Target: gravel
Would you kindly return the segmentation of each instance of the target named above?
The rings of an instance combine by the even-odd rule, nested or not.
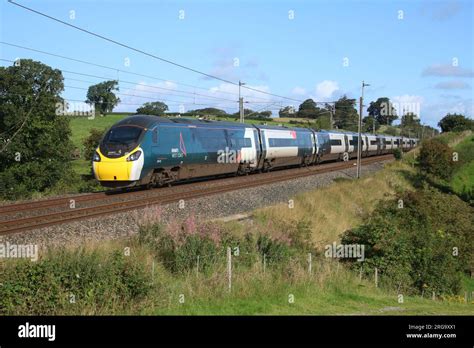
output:
[[[139,228],[138,222],[144,218],[166,222],[172,219],[183,219],[192,214],[201,219],[213,219],[248,213],[258,208],[288,201],[292,197],[299,193],[330,185],[337,178],[355,178],[356,171],[355,167],[334,172],[323,173],[272,184],[194,199],[185,202],[184,208],[180,208],[178,202],[158,207],[138,210],[54,226],[4,236],[0,236],[0,243],[23,244],[38,244],[40,248],[61,245],[70,245],[86,243],[95,243],[107,240],[129,237],[137,233]],[[367,175],[380,170],[387,161],[362,166],[362,175]]]

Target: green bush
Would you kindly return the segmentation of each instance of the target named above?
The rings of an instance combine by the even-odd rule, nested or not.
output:
[[[88,161],[92,161],[92,158],[101,140],[105,133],[105,130],[102,130],[94,128],[92,129],[91,129],[89,134],[83,141],[84,150],[83,151],[83,158]]]
[[[180,226],[174,226],[166,228],[161,224],[154,225],[140,228],[139,233],[139,242],[143,245],[147,245],[168,270],[175,273],[185,272],[195,268],[197,264],[197,258],[199,255],[199,269],[206,272],[219,258],[221,259],[225,256],[223,247],[218,241],[214,241],[208,236],[202,234],[188,233]],[[175,230],[169,230],[175,228]]]
[[[473,211],[471,207],[454,195],[444,194],[433,189],[425,189],[420,191],[404,193],[395,200],[382,202],[370,217],[369,221],[360,227],[347,231],[342,238],[343,243],[348,244],[356,243],[365,245],[365,269],[369,272],[373,272],[373,267],[378,267],[382,276],[390,285],[420,291],[424,290],[455,294],[460,290],[462,272],[473,268],[474,263],[472,231],[474,230]],[[359,263],[354,263],[354,267],[360,267]],[[399,203],[404,203],[401,209]],[[456,249],[458,254],[454,255]]]
[[[249,267],[265,255],[269,264],[285,264],[291,256],[298,253],[302,255],[312,250],[311,231],[309,222],[305,220],[293,222],[280,226],[281,231],[271,231],[255,232],[247,231],[239,235],[215,223],[197,223],[190,218],[184,222],[165,225],[157,224],[140,228],[138,238],[140,244],[149,247],[168,270],[174,273],[179,273],[194,270],[197,264],[197,257],[199,256],[199,268],[203,271],[210,269],[217,263],[225,264],[227,247],[230,247],[235,258],[235,267]]]
[[[402,158],[402,154],[403,154],[402,150],[397,148],[398,149],[394,149],[393,153],[396,160],[401,160]]]
[[[455,167],[453,159],[453,150],[447,145],[434,138],[423,141],[419,156],[419,165],[422,172],[446,180],[450,178],[453,172]]]
[[[77,313],[76,307],[91,310],[97,313],[126,306],[128,302],[140,299],[147,295],[151,287],[150,273],[144,270],[143,265],[133,255],[127,256],[120,252],[88,251],[77,249],[73,251],[63,249],[35,262],[27,260],[9,261],[0,264],[0,314],[7,315],[19,314],[38,315]],[[76,303],[70,303],[73,297]]]

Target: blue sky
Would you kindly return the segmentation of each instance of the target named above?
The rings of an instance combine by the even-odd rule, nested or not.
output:
[[[365,104],[382,96],[390,97],[399,111],[410,110],[420,114],[422,122],[434,126],[448,112],[460,112],[473,117],[473,6],[471,1],[320,1],[250,1],[246,0],[222,1],[131,1],[37,1],[17,0],[22,4],[76,25],[184,65],[236,82],[240,79],[254,88],[300,100],[312,97],[315,101],[332,101],[344,94],[358,99],[362,79],[371,85],[365,89]],[[158,99],[165,100],[173,111],[213,106],[236,112],[238,87],[204,77],[104,41],[32,13],[2,0],[0,41],[11,43],[112,67],[123,72],[96,67],[0,44],[0,59],[33,58],[58,69],[121,80],[120,89],[122,103],[116,110],[134,111],[141,103]],[[87,86],[102,79],[64,72],[66,88],[63,97],[73,100],[85,100]],[[275,113],[281,106],[300,103],[242,89],[248,107],[254,109],[271,109]],[[133,75],[126,72],[150,75],[160,80]]]

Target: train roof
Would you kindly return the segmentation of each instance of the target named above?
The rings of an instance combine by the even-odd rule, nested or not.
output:
[[[147,115],[139,115],[134,115],[128,116],[118,122],[113,126],[136,125],[145,128],[151,128],[157,124],[180,125],[178,124],[193,125],[202,125],[208,127],[215,127],[238,128],[238,129],[251,127],[255,126],[259,129],[275,129],[288,130],[311,131],[307,128],[278,126],[269,125],[245,124],[235,122],[189,118],[185,117],[174,117],[170,118],[166,117]]]

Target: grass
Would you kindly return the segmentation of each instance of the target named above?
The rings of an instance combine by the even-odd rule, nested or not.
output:
[[[72,133],[71,139],[73,143],[76,148],[82,149],[82,141],[88,136],[91,129],[95,128],[104,130],[110,127],[115,123],[124,118],[127,114],[109,114],[103,117],[97,116],[93,119],[89,119],[86,117],[76,117],[72,118],[70,122],[70,126]]]
[[[348,229],[361,223],[366,216],[373,211],[377,202],[381,199],[388,199],[392,197],[399,191],[412,189],[412,185],[406,176],[414,173],[415,169],[404,162],[397,161],[386,165],[384,169],[372,175],[365,177],[358,181],[339,179],[337,183],[327,187],[298,195],[294,199],[294,208],[290,209],[288,204],[282,204],[257,210],[255,214],[256,218],[265,221],[271,221],[276,225],[288,222],[292,223],[305,219],[309,219],[314,240],[317,246],[321,247],[334,241],[338,241],[341,233]]]
[[[456,170],[453,175],[450,184],[454,192],[458,194],[462,194],[465,192],[473,192],[474,188],[474,135],[467,135],[462,139],[457,139],[453,141],[454,145],[454,149],[458,154],[460,165]]]
[[[358,275],[333,261],[315,260],[311,276],[305,267],[294,265],[285,272],[268,266],[264,275],[260,261],[250,268],[240,267],[238,257],[233,257],[234,269],[231,289],[229,293],[225,263],[215,265],[211,272],[197,274],[193,271],[178,274],[170,273],[157,259],[153,265],[153,256],[149,249],[132,241],[116,241],[87,246],[83,248],[68,248],[42,256],[35,266],[24,267],[25,262],[8,260],[0,265],[0,271],[3,275],[0,290],[3,308],[9,308],[8,314],[73,314],[88,315],[95,314],[184,315],[427,315],[442,314],[469,315],[474,313],[474,302],[463,303],[448,299],[432,299],[406,295],[400,304],[397,292],[384,288],[375,288],[372,278],[359,280]],[[130,247],[131,256],[124,256],[124,247]],[[13,306],[10,290],[18,296]],[[23,263],[23,267],[13,268],[15,263]],[[472,288],[473,279],[466,279]],[[74,294],[74,303],[69,301]],[[290,295],[295,300],[290,304]],[[4,267],[11,267],[6,273]]]

